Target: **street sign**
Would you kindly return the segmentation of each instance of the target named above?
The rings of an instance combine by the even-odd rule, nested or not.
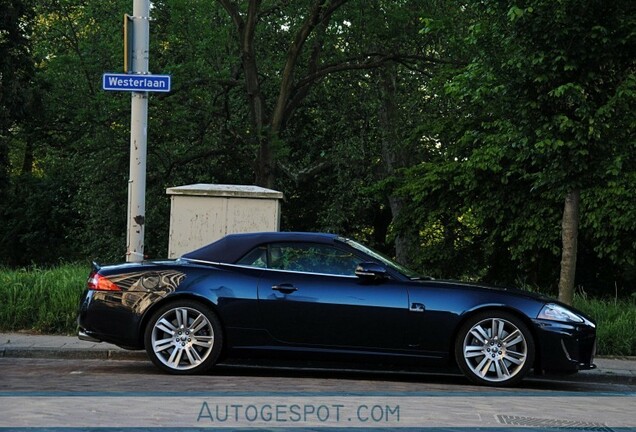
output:
[[[105,73],[103,76],[102,86],[103,90],[114,91],[149,92],[169,92],[171,87],[171,75],[153,75]]]

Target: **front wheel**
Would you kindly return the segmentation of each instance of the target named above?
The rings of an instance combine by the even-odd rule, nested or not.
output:
[[[147,353],[154,364],[161,369],[172,374],[192,374],[204,372],[212,367],[217,360],[221,351],[223,337],[219,320],[210,308],[198,302],[187,300],[179,300],[165,305],[157,310],[150,319],[146,327],[144,340]]]
[[[514,315],[501,311],[488,311],[473,316],[461,327],[455,342],[455,355],[458,366],[471,381],[478,384],[494,386],[511,386],[522,380],[527,374],[532,366],[535,350],[533,338],[526,325]]]

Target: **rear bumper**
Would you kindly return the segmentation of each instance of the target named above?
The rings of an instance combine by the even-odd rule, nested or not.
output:
[[[573,324],[563,323],[546,320],[535,320],[537,332],[537,363],[534,368],[549,373],[570,373],[582,370],[595,369],[593,362],[596,351],[596,330],[593,326],[586,324]]]
[[[103,342],[101,340],[89,335],[84,329],[80,328],[78,332],[78,337],[80,340],[98,343],[99,343]]]
[[[94,342],[106,342],[121,346],[137,349],[143,347],[139,331],[139,326],[142,316],[126,304],[125,293],[119,292],[107,292],[86,290],[83,295],[80,303],[78,319],[79,330],[78,339]]]

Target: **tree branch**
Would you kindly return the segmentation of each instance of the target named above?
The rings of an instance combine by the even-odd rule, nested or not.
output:
[[[385,56],[373,61],[363,61],[358,63],[357,61],[368,56],[362,56],[357,59],[349,59],[344,62],[329,65],[307,75],[306,77],[299,81],[295,88],[294,95],[291,99],[287,107],[287,112],[292,112],[307,94],[309,87],[319,80],[330,74],[352,70],[371,69],[379,67],[385,63],[396,58],[392,55],[390,56]]]
[[[282,0],[277,3],[273,5],[273,6],[262,11],[258,14],[259,19],[268,16],[281,9],[289,4],[289,0]]]
[[[240,32],[244,25],[244,22],[239,12],[238,8],[236,4],[230,0],[217,0],[230,16],[238,30]]]
[[[277,164],[280,170],[292,180],[298,186],[302,183],[310,180],[318,174],[324,171],[329,168],[333,164],[329,161],[323,161],[316,164],[316,165],[293,172],[290,167],[286,166],[280,162]]]
[[[288,50],[286,63],[283,72],[279,95],[273,112],[271,126],[274,133],[278,132],[282,124],[286,114],[286,110],[293,87],[294,75],[297,62],[303,47],[309,36],[319,24],[326,25],[332,14],[348,0],[333,0],[327,7],[326,0],[316,0],[309,14],[306,18],[303,24],[297,32],[293,41]],[[313,52],[316,56],[310,60],[317,64],[317,60],[320,50],[316,50],[314,45]]]

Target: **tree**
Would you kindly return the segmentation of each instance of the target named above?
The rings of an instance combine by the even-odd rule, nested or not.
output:
[[[276,146],[283,138],[283,133],[295,111],[318,82],[333,74],[346,71],[374,69],[390,61],[408,58],[407,53],[378,51],[356,44],[349,45],[347,41],[353,30],[348,16],[359,12],[355,9],[343,10],[348,0],[313,0],[307,10],[304,2],[277,2],[265,9],[261,0],[249,0],[246,10],[241,10],[239,4],[230,0],[218,0],[231,18],[235,28],[235,38],[243,76],[245,97],[250,109],[250,137],[259,149],[256,166],[256,183],[268,187],[274,187],[276,164]],[[282,37],[288,42],[279,43],[278,48],[285,47],[285,57],[268,64],[268,74],[264,74],[264,68],[260,65],[258,56],[266,49],[258,37],[260,26]],[[276,77],[276,84],[268,92],[263,85],[263,74],[269,78]],[[385,5],[377,0],[374,4],[380,11]],[[338,22],[334,22],[333,16],[340,13]],[[362,49],[351,50],[351,46]],[[355,25],[361,24],[358,20]]]
[[[1,0],[0,7],[3,11],[0,20],[0,197],[5,194],[9,185],[9,174],[10,168],[9,151],[10,143],[15,132],[16,123],[28,116],[31,96],[30,85],[33,78],[34,66],[29,38],[30,34],[33,11],[27,2],[19,0]]]
[[[464,111],[452,164],[461,166],[459,179],[464,183],[465,195],[482,220],[478,224],[489,229],[491,239],[502,238],[516,256],[535,256],[538,249],[557,252],[557,220],[561,220],[563,227],[563,256],[559,298],[571,303],[576,259],[577,226],[580,222],[576,204],[582,192],[609,180],[606,172],[601,171],[608,158],[615,159],[618,147],[614,127],[624,127],[611,108],[617,97],[628,103],[633,100],[633,92],[625,90],[625,83],[634,80],[634,40],[631,30],[634,20],[634,9],[630,2],[609,3],[592,0],[586,2],[537,0],[526,2],[521,8],[514,2],[475,2],[465,8],[472,21],[465,41],[470,53],[470,61],[446,86],[447,92]],[[564,211],[557,211],[559,201]]]

